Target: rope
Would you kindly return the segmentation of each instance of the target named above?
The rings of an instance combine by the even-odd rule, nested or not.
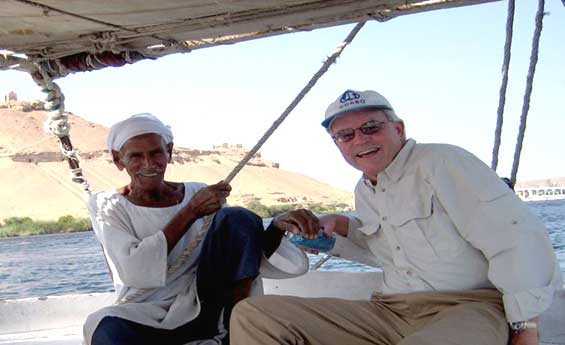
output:
[[[314,271],[318,269],[325,263],[330,260],[333,256],[331,255],[325,255],[324,257],[314,264],[311,270]]]
[[[497,119],[495,133],[495,138],[493,150],[491,168],[496,171],[498,163],[498,157],[501,140],[501,136],[503,121],[503,117],[508,79],[508,72],[510,63],[513,32],[513,26],[515,7],[515,0],[508,0],[508,11],[506,25],[506,38],[504,48],[504,57],[502,67],[502,81],[499,94],[499,103],[497,113]]]
[[[533,84],[533,80],[538,59],[539,44],[541,33],[543,26],[543,18],[545,14],[544,10],[545,0],[538,0],[538,10],[535,19],[535,28],[533,37],[529,68],[527,76],[526,89],[525,91],[518,135],[511,175],[511,180],[514,185],[516,179],[522,147],[526,126],[526,122],[530,104],[530,100]]]
[[[41,78],[34,78],[37,84],[41,87],[43,92],[47,94],[45,108],[49,111],[47,120],[45,123],[46,128],[53,134],[58,137],[60,145],[61,152],[68,162],[71,174],[71,180],[79,184],[83,190],[84,196],[87,197],[91,194],[89,183],[84,176],[80,167],[78,153],[73,147],[69,137],[70,127],[68,120],[68,116],[64,111],[64,96],[59,86],[53,82],[49,75],[49,71],[45,68],[45,64],[35,63]]]
[[[327,71],[332,64],[334,64],[337,59],[348,44],[350,44],[365,23],[364,21],[357,24],[342,43],[338,46],[332,55],[328,57],[321,67],[314,75],[308,83],[273,124],[265,133],[256,145],[251,149],[237,166],[230,173],[226,178],[225,181],[229,183],[242,168],[258,151],[270,136],[280,125],[316,83]]]
[[[336,49],[333,54],[328,57],[320,68],[313,76],[307,84],[287,107],[279,117],[263,135],[257,143],[242,159],[233,169],[224,180],[227,183],[231,182],[235,176],[239,173],[248,161],[257,153],[260,148],[306,95],[316,83],[328,70],[331,65],[335,62],[347,45],[349,45],[366,22],[364,21],[358,23],[351,31],[346,38]],[[167,273],[169,276],[177,271],[193,253],[205,236],[210,227],[215,214],[204,217],[204,225],[200,228],[202,229],[189,244],[178,258],[175,263],[168,268]],[[132,294],[124,297],[116,302],[115,304],[127,303],[132,301],[153,290],[154,289],[139,289]]]

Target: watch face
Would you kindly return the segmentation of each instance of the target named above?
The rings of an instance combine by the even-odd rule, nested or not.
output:
[[[514,322],[509,324],[510,328],[514,331],[522,331],[528,329],[533,329],[537,328],[537,324],[534,322],[525,321],[522,321],[518,322]]]
[[[522,330],[524,328],[525,324],[526,323],[522,321],[520,322],[516,322],[510,323],[510,328],[513,330]]]

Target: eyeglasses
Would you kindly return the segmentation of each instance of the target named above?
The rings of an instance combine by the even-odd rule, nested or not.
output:
[[[345,143],[350,141],[354,139],[356,130],[358,130],[365,135],[370,135],[377,134],[382,131],[385,125],[388,121],[383,122],[379,121],[369,121],[357,128],[348,128],[340,130],[331,136],[333,140],[339,143]]]

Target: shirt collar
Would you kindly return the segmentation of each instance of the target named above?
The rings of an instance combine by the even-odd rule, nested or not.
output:
[[[416,144],[415,139],[407,139],[403,146],[397,155],[384,171],[377,175],[377,182],[383,175],[387,179],[395,182],[399,180],[403,173],[404,169],[413,150]],[[368,177],[364,173],[363,178],[364,183],[367,187],[374,188],[373,184]]]

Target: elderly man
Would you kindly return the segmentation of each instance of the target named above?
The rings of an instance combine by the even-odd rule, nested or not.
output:
[[[109,266],[118,298],[116,303],[89,316],[84,328],[86,344],[106,345],[179,344],[208,339],[205,344],[228,344],[227,331],[231,310],[236,303],[249,295],[253,280],[258,276],[263,255],[270,256],[279,245],[283,233],[271,227],[264,231],[261,218],[243,208],[223,207],[232,187],[222,182],[210,186],[192,182],[180,183],[165,181],[164,176],[173,151],[173,137],[170,129],[152,114],[138,114],[114,125],[110,130],[108,144],[114,163],[119,170],[127,172],[131,180],[126,186],[113,191],[94,194],[89,201],[88,208],[96,235],[101,244]],[[202,243],[195,240],[204,229],[203,217],[217,212]]]
[[[512,344],[537,345],[536,321],[539,315],[550,306],[555,289],[562,286],[561,272],[550,242],[543,225],[492,170],[470,153],[455,146],[439,144],[418,144],[412,139],[406,139],[404,124],[384,97],[376,92],[346,90],[328,108],[322,123],[348,163],[363,173],[355,189],[356,216],[327,215],[306,224],[292,212],[278,217],[278,226],[294,232],[301,231],[310,238],[322,227],[327,235],[337,233],[371,253],[382,266],[384,276],[382,292],[374,292],[370,301],[348,301],[336,299],[311,299],[269,296],[247,299],[235,307],[231,322],[231,337],[233,345],[304,344],[400,344],[404,345],[441,344],[477,344],[506,345],[510,334]]]

